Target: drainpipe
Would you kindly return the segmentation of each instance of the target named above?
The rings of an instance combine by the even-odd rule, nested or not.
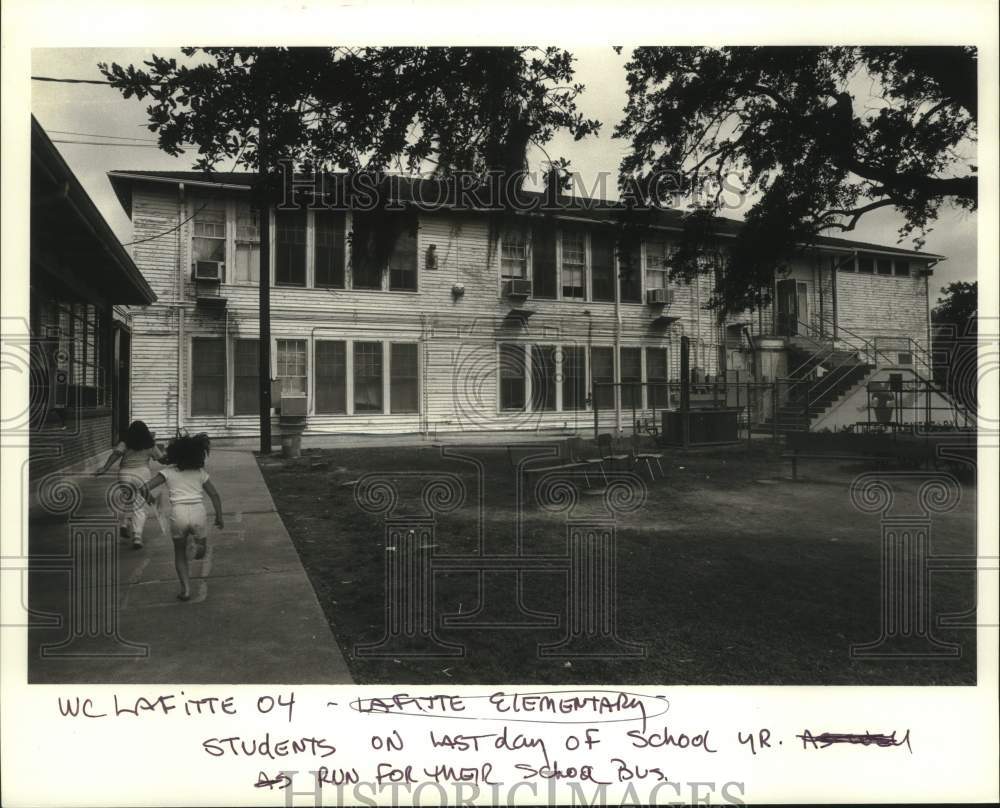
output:
[[[615,305],[615,323],[613,369],[613,379],[619,384],[614,387],[615,417],[616,435],[621,434],[621,420],[622,422],[620,387],[621,376],[620,359],[620,352],[622,320],[620,305],[621,281],[621,270],[620,261],[616,253],[616,272]]]
[[[178,432],[183,426],[183,382],[184,364],[183,360],[185,337],[184,331],[185,315],[183,304],[183,227],[179,225],[184,220],[185,202],[185,191],[183,182],[178,184],[178,218],[179,224],[178,228],[177,247],[176,299],[178,318],[177,373],[176,418],[176,428]]]
[[[229,329],[230,313],[227,305],[225,316],[224,343],[224,355],[226,359],[226,378],[229,377],[228,369],[229,363],[228,359],[229,339]],[[229,391],[230,387],[227,382],[224,391],[224,424],[227,434],[229,430],[229,420],[230,398]]]
[[[425,314],[420,314],[421,326],[421,353],[422,357],[421,366],[421,412],[422,434],[426,437],[429,433],[429,419],[427,403],[428,399],[427,381],[429,357],[429,345],[427,319]]]

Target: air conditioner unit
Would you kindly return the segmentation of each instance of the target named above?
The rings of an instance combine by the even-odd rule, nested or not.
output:
[[[193,279],[196,281],[208,281],[221,282],[223,277],[224,263],[220,261],[213,261],[199,260],[193,264]]]
[[[530,280],[518,279],[512,279],[505,282],[503,288],[503,293],[506,297],[513,298],[526,298],[530,296],[532,291],[532,284]]]
[[[307,397],[304,395],[282,395],[280,399],[280,407],[281,417],[305,417],[307,414]]]
[[[649,289],[646,294],[646,303],[652,305],[671,305],[674,301],[674,290],[668,289]]]

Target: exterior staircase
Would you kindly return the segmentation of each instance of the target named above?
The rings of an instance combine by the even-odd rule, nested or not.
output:
[[[858,385],[864,383],[876,367],[859,358],[856,352],[833,348],[831,343],[824,343],[809,337],[791,337],[788,342],[789,366],[793,369],[786,378],[779,382],[779,403],[776,413],[759,425],[760,431],[808,431],[812,422]]]

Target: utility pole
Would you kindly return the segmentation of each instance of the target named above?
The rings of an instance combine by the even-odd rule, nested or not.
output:
[[[259,384],[259,412],[260,454],[265,455],[271,453],[271,405],[270,296],[270,234],[269,221],[271,190],[270,158],[268,148],[268,131],[267,118],[269,110],[269,99],[264,85],[266,78],[260,57],[256,65],[258,98],[258,125],[257,194],[260,240],[259,269],[259,366],[258,370]]]

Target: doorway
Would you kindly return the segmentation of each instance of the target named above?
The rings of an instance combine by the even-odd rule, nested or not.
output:
[[[807,282],[791,279],[785,279],[777,281],[777,332],[779,336],[792,337],[804,334],[809,315],[808,307],[808,286]]]

